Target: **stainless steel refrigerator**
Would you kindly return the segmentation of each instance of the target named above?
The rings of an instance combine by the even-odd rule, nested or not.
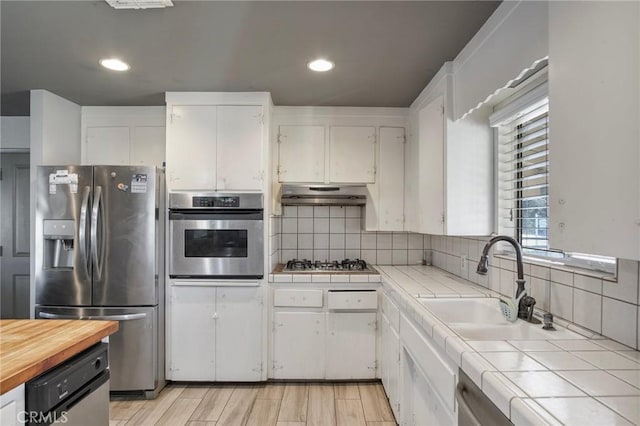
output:
[[[35,269],[36,293],[36,318],[118,320],[120,328],[118,332],[110,337],[111,392],[141,392],[152,398],[164,385],[164,221],[165,207],[164,172],[154,167],[140,166],[65,166],[38,166],[35,236],[36,240]]]

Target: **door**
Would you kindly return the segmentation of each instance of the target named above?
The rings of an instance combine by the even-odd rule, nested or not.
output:
[[[36,250],[35,259],[36,304],[43,305],[74,306],[91,306],[91,295],[90,228],[90,214],[92,198],[93,170],[92,166],[39,166],[37,170],[36,196],[35,243]]]
[[[375,172],[375,148],[376,138],[375,133],[376,129],[372,126],[331,126],[329,151],[330,165],[330,182],[343,183],[374,183],[376,179]]]
[[[279,182],[307,183],[323,183],[325,179],[325,130],[323,126],[280,126],[278,138],[279,160],[278,164]]]
[[[216,304],[215,362],[216,376],[216,381],[260,381],[262,377],[262,302],[261,287],[217,287]]]
[[[346,313],[330,312],[327,316],[326,373],[326,379],[371,379],[376,378],[376,313]]]
[[[109,363],[111,374],[111,391],[122,391],[153,390],[157,381],[158,363],[158,307],[138,308],[75,308],[53,307],[36,307],[36,319],[71,319],[94,320],[110,320],[119,321],[119,330],[109,337]]]
[[[325,314],[321,312],[275,312],[274,317],[273,346],[273,379],[325,379],[325,374],[324,350],[325,346]]]
[[[158,303],[156,259],[157,242],[156,227],[156,167],[136,166],[96,166],[94,170],[94,194],[91,212],[91,238],[94,288],[93,293],[93,304],[99,306],[152,306]]]
[[[263,187],[262,182],[263,177],[262,106],[219,106],[217,110],[217,159],[216,166],[217,174],[216,183],[217,189],[222,191],[241,190],[248,190],[261,191]]]
[[[170,319],[168,327],[169,333],[168,337],[169,351],[167,374],[167,379],[178,381],[215,381],[215,303],[216,287],[172,286],[170,300]],[[236,341],[242,340],[245,336],[235,335]]]
[[[201,105],[174,105],[168,113],[166,148],[168,186],[171,191],[182,190],[216,190],[216,145],[215,140],[217,107]],[[188,145],[189,149],[185,149]]]
[[[379,231],[404,231],[404,163],[405,129],[398,127],[380,127],[379,163],[378,182],[379,186],[378,213]]]
[[[420,183],[418,207],[419,215],[419,232],[437,235],[443,235],[445,227],[444,196],[445,192],[444,169],[444,155],[445,151],[444,144],[444,100],[441,95],[419,111],[419,159],[418,178]]]
[[[29,154],[19,153],[2,154],[1,155],[0,176],[0,214],[2,224],[0,228],[0,251],[1,293],[0,318],[30,318],[30,297],[29,293],[30,283],[29,273],[30,245],[30,161]]]

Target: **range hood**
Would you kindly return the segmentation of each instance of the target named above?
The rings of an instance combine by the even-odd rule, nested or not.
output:
[[[361,206],[366,204],[367,192],[366,185],[282,185],[281,205],[340,205]]]

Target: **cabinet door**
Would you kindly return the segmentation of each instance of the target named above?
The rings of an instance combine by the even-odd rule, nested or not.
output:
[[[219,106],[217,110],[217,161],[216,165],[217,173],[217,190],[262,190],[263,168],[262,117],[262,106]]]
[[[329,153],[330,161],[330,182],[343,183],[375,183],[375,127],[371,126],[333,126],[330,131]]]
[[[403,231],[404,225],[404,150],[405,128],[380,127],[379,156],[379,167],[376,180],[379,188],[379,197],[378,222],[380,231]]]
[[[389,400],[390,405],[396,418],[401,418],[398,411],[399,401],[399,391],[400,359],[400,343],[399,336],[392,326],[388,318],[382,314],[381,319],[382,323],[380,328],[381,332],[381,340],[380,344],[381,350],[380,370],[382,382]]]
[[[326,374],[326,379],[372,379],[376,377],[376,313],[346,313],[330,312],[327,317]]]
[[[130,163],[130,133],[128,127],[87,127],[86,132],[85,159],[85,164],[90,165],[126,165]]]
[[[444,231],[444,222],[445,218],[444,203],[444,108],[443,98],[441,95],[419,111],[419,166],[418,170],[419,190],[419,203],[418,207],[419,215],[419,232],[424,233],[442,235]]]
[[[162,167],[165,160],[165,154],[166,146],[165,142],[166,136],[166,131],[164,126],[135,126],[131,147],[131,165],[144,165]]]
[[[279,154],[278,170],[279,182],[318,183],[323,183],[325,179],[325,130],[323,126],[280,126],[278,138]]]
[[[262,300],[260,287],[246,287],[242,288],[221,287],[217,288],[216,308],[216,340],[215,344],[216,376],[216,381],[257,381],[262,380]]]
[[[216,190],[216,146],[215,142],[216,128],[216,106],[173,105],[168,113],[166,146],[167,170],[167,178],[169,190]]]
[[[280,379],[325,379],[325,362],[324,358],[325,340],[325,314],[320,312],[274,312],[273,341],[273,378]]]
[[[168,352],[169,366],[166,379],[180,381],[215,381],[215,358],[214,354],[215,342],[215,287],[193,287],[171,286],[170,321],[169,325],[170,335],[168,341]]]

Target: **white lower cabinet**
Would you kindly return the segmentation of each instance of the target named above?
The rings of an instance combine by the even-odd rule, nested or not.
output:
[[[270,377],[276,379],[322,379],[341,380],[372,379],[376,377],[377,294],[375,290],[345,291],[336,292],[322,289],[294,289],[283,288],[274,290],[274,305],[272,335],[272,372]]]
[[[1,395],[0,396],[0,425],[5,426],[16,426],[25,424],[26,415],[25,410],[25,385],[23,384]]]
[[[398,420],[400,416],[399,410],[400,406],[399,392],[400,362],[400,339],[399,335],[388,318],[384,313],[381,316],[380,335],[381,333],[380,352],[381,359],[380,366],[380,371],[381,379],[394,415]]]
[[[326,368],[325,379],[376,379],[376,313],[354,313],[328,312],[327,317]]]
[[[324,378],[325,313],[321,312],[275,312],[274,316],[273,337],[273,378],[282,379],[320,379]]]
[[[170,287],[167,348],[167,379],[177,381],[262,381],[262,289],[258,287],[220,287],[179,285]]]

